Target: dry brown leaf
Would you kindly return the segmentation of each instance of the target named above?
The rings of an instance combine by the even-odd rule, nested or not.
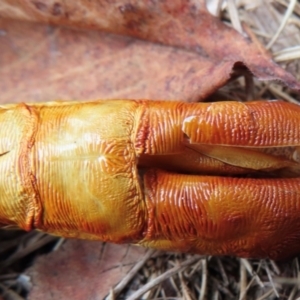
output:
[[[1,52],[0,57],[0,76],[1,102],[40,101],[85,99],[116,98],[175,99],[193,100],[204,97],[226,83],[231,73],[231,62],[221,62],[217,65],[206,59],[195,54],[182,50],[150,43],[128,37],[116,36],[94,31],[79,31],[43,25],[0,19],[0,28],[4,34],[0,37]],[[211,72],[220,74],[214,79],[210,76]]]
[[[128,272],[145,254],[146,250],[139,247],[122,245],[104,244],[99,242],[71,240],[64,244],[60,250],[38,258],[33,266],[26,272],[31,278],[33,287],[29,297],[30,300],[41,299],[47,300],[54,299],[98,299],[102,299],[109,293],[110,289],[120,281]]]
[[[0,16],[30,20],[89,29],[97,29],[108,32],[126,35],[169,46],[165,47],[124,37],[115,37],[93,32],[73,32],[69,30],[49,27],[31,27],[27,25],[2,26],[4,43],[8,46],[4,51],[17,54],[9,60],[3,55],[6,59],[0,62],[6,66],[0,75],[8,79],[1,85],[10,91],[13,87],[26,96],[26,91],[33,90],[28,96],[28,100],[39,100],[38,93],[43,94],[43,100],[52,100],[58,98],[117,98],[122,97],[137,98],[198,100],[204,98],[228,81],[235,65],[245,64],[254,75],[262,80],[280,80],[290,87],[300,90],[300,84],[288,73],[276,65],[265,50],[255,39],[251,42],[250,38],[245,38],[208,13],[203,0],[147,1],[124,0],[114,1],[89,1],[3,0],[0,5]],[[4,93],[4,101],[13,101],[12,97]],[[52,95],[47,95],[47,89],[51,89]],[[24,69],[31,69],[24,76]],[[13,63],[14,69],[9,72]]]

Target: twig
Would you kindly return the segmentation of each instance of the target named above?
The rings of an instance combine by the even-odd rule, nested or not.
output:
[[[207,270],[207,262],[205,258],[201,260],[202,262],[202,279],[200,292],[200,296],[199,300],[203,300],[205,299],[207,283],[207,275],[208,277]]]
[[[237,30],[239,33],[244,35],[244,34],[239,17],[238,11],[237,10],[236,5],[234,0],[227,0],[228,4],[228,10],[230,17],[231,22],[235,30]]]
[[[277,52],[273,54],[273,56],[274,60],[278,62],[287,61],[293,60],[300,59],[300,46],[293,46],[295,47],[290,47]]]
[[[111,290],[109,295],[105,298],[108,300],[108,299],[111,300],[111,294],[114,297],[118,296],[120,293],[128,284],[136,274],[144,265],[149,258],[157,251],[150,249],[146,252],[146,253],[142,260],[137,263],[129,272],[126,276],[124,276],[120,282]]]
[[[241,259],[240,261],[240,295],[239,300],[244,300],[247,292],[246,290],[247,286],[247,281],[246,270],[245,266],[242,261]]]
[[[274,284],[273,278],[271,274],[270,270],[266,262],[265,263],[265,268],[269,281],[270,282],[274,292],[277,298],[279,298],[279,294]]]
[[[269,296],[273,294],[274,292],[274,290],[272,289],[270,290],[260,297],[256,299],[259,300],[269,299]]]
[[[163,281],[177,273],[184,270],[185,268],[199,260],[199,257],[195,256],[197,257],[193,257],[186,261],[181,264],[181,266],[177,266],[171,269],[154,279],[150,282],[146,284],[141,288],[135,292],[129,297],[128,296],[127,300],[133,300],[140,299],[142,295],[152,288],[159,284]]]
[[[273,37],[266,47],[266,49],[270,49],[278,38],[281,33],[286,25],[292,13],[297,2],[297,0],[290,0],[290,3],[285,14],[279,27],[276,33],[275,33]]]

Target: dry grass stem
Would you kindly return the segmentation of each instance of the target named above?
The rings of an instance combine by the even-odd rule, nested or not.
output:
[[[196,257],[192,257],[187,260],[183,262],[178,266],[176,266],[159,276],[154,279],[150,282],[141,287],[140,289],[127,298],[127,300],[132,300],[141,299],[142,295],[149,290],[162,282],[172,276],[182,271],[192,264],[199,260],[199,256],[194,256]]]
[[[244,300],[246,295],[247,282],[246,269],[244,264],[243,264],[241,260],[240,263],[240,295],[239,300]]]
[[[274,294],[277,296],[275,297],[279,297],[279,294],[275,286],[273,279],[273,275],[272,275],[270,270],[268,266],[269,265],[265,263],[265,268],[269,281],[270,282],[274,292]]]
[[[275,290],[270,289],[272,290],[270,290],[267,292],[262,296],[256,299],[258,300],[262,300],[269,299],[268,297],[272,295],[273,295],[274,291]]]
[[[291,61],[295,60],[300,59],[300,46],[295,46],[293,47],[287,48],[280,51],[275,52],[273,55],[274,60],[278,62]]]
[[[124,278],[119,282],[117,286],[115,286],[112,290],[113,295],[116,296],[120,294],[121,292],[128,284],[136,274],[144,265],[149,258],[153,256],[156,251],[151,249],[149,249],[145,255],[142,260],[137,263],[136,264]],[[112,300],[111,298],[107,297],[106,299]]]
[[[207,283],[207,279],[208,275],[207,270],[207,261],[206,259],[202,259],[201,261],[202,265],[202,278],[200,292],[199,300],[204,300],[206,295]]]
[[[233,28],[237,30],[239,33],[244,34],[241,23],[239,17],[238,11],[236,5],[235,0],[227,0],[228,5],[228,9],[230,18]]]
[[[274,99],[282,99],[292,103],[298,104],[299,102],[298,100],[291,96],[287,93],[283,91],[281,87],[275,85],[271,85],[267,88],[275,95]]]
[[[290,3],[286,12],[279,27],[277,31],[274,35],[271,41],[267,44],[266,48],[269,49],[270,49],[278,38],[281,33],[286,25],[294,10],[295,6],[297,2],[297,0],[290,0]]]

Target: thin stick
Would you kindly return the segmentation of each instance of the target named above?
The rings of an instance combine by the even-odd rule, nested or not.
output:
[[[287,300],[291,300],[295,299],[295,295],[298,289],[299,288],[295,285],[292,290]]]
[[[143,266],[146,262],[156,251],[151,249],[149,249],[146,253],[142,260],[137,263],[129,272],[126,276],[124,276],[122,280],[111,290],[110,294],[113,294],[114,296],[115,297],[119,295],[120,293],[128,284],[136,274]],[[109,295],[106,299],[111,299]]]
[[[205,299],[207,283],[207,263],[206,259],[202,259],[201,262],[202,260],[202,279],[200,292],[200,296],[199,300],[203,300]]]
[[[244,298],[247,292],[252,285],[254,281],[258,281],[257,282],[260,286],[262,289],[264,286],[264,285],[261,281],[258,275],[257,274],[260,270],[262,265],[262,261],[260,261],[259,265],[256,271],[255,272],[252,270],[252,277],[250,281],[244,291],[244,293],[240,293],[240,298]],[[244,261],[241,262],[245,263]],[[247,269],[246,265],[245,268]],[[252,269],[252,267],[250,268]],[[248,264],[248,261],[247,262]]]
[[[239,300],[244,300],[247,292],[246,290],[247,286],[247,281],[246,268],[242,261],[240,259],[240,293]]]
[[[297,2],[297,0],[290,0],[290,3],[285,14],[281,23],[276,33],[275,33],[273,37],[266,47],[266,49],[270,49],[278,38],[281,33],[286,25],[292,13]]]
[[[281,90],[277,87],[273,85],[270,85],[268,88],[270,91],[283,99],[284,99],[292,103],[300,105],[299,104],[299,102],[294,98]]]
[[[142,295],[152,288],[159,284],[168,278],[185,269],[185,268],[199,260],[199,256],[195,256],[197,257],[193,257],[186,261],[181,264],[181,266],[177,266],[173,268],[154,279],[150,282],[146,284],[141,288],[135,292],[129,297],[128,296],[127,300],[133,300],[140,299]]]
[[[255,279],[257,283],[258,284],[259,284],[262,289],[264,286],[263,282],[261,281],[258,275],[257,275],[261,267],[262,261],[260,261],[260,263],[258,267],[257,271],[254,271],[251,264],[250,263],[247,259],[240,259],[241,261],[244,265],[249,274],[250,275],[255,278]]]
[[[273,59],[278,62],[293,60],[300,59],[300,46],[295,46],[293,47],[287,48],[277,52],[273,54]]]
[[[268,297],[272,295],[274,292],[274,291],[275,290],[271,289],[263,295],[260,297],[256,299],[259,300],[270,299]]]
[[[244,34],[239,17],[238,11],[237,10],[236,5],[234,0],[227,0],[228,4],[228,10],[230,17],[230,19],[235,30],[237,30],[239,33]]]
[[[265,263],[265,268],[269,281],[270,282],[274,292],[277,298],[279,298],[279,294],[275,287],[271,272],[270,271],[270,270],[266,262]]]
[[[226,286],[226,288],[229,284],[229,282],[228,277],[226,273],[223,265],[220,259],[221,258],[217,258],[217,262],[220,272],[220,274],[222,278],[224,286]]]

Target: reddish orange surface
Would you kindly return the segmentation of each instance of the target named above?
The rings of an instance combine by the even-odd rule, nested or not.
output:
[[[23,104],[2,106],[0,112],[0,223],[17,225],[25,230],[38,229],[60,236],[102,240],[118,243],[134,243],[161,249],[193,252],[214,255],[233,255],[245,257],[268,257],[280,259],[300,253],[300,219],[299,214],[300,198],[299,157],[298,148],[300,144],[300,110],[298,106],[278,101],[244,103],[230,102],[191,104],[186,103],[116,100],[85,103],[65,103]],[[207,174],[214,174],[223,176],[202,176]]]

